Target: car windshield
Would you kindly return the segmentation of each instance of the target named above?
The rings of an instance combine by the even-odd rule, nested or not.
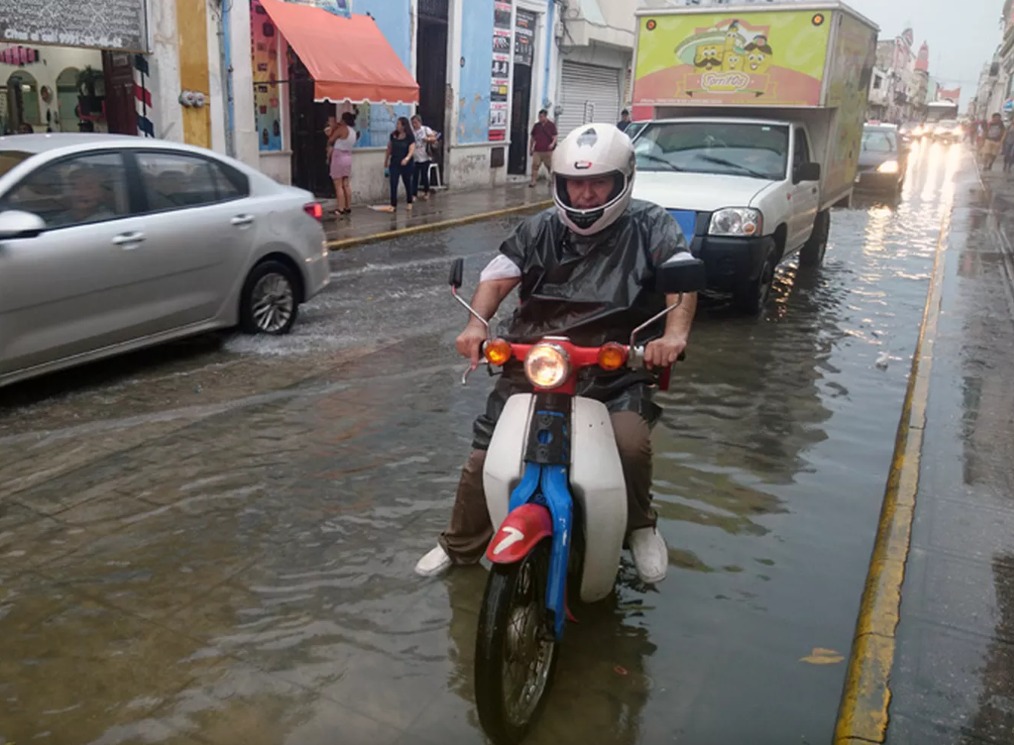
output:
[[[894,133],[889,131],[881,130],[868,130],[863,132],[862,143],[862,149],[865,152],[890,153],[896,151],[896,142]]]
[[[33,155],[31,153],[11,150],[0,151],[0,177],[5,175],[19,164]]]
[[[786,175],[788,144],[788,127],[756,123],[703,122],[661,122],[647,124],[634,143],[638,169],[645,171],[678,171],[727,175],[738,175],[769,180],[782,180]]]

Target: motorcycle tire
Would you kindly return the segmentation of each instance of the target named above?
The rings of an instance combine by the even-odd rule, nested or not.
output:
[[[550,554],[550,539],[544,539],[521,561],[514,564],[494,564],[488,579],[479,618],[475,658],[475,695],[479,719],[483,729],[495,745],[516,745],[522,741],[542,710],[552,682],[558,655],[558,646],[549,624],[545,600]]]

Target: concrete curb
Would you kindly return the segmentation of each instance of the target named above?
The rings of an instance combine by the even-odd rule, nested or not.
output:
[[[888,724],[888,709],[891,697],[890,680],[896,645],[896,629],[900,619],[901,592],[910,545],[918,483],[934,344],[940,312],[944,255],[951,216],[949,211],[943,219],[935,256],[932,276],[896,437],[894,452],[858,618],[834,735],[834,745],[853,745],[885,742]]]
[[[553,204],[552,199],[461,217],[385,231],[359,237],[332,240],[326,243],[327,247],[332,251],[342,250],[360,245],[415,234],[449,228],[474,222],[487,220],[519,213],[540,211],[547,208]]]

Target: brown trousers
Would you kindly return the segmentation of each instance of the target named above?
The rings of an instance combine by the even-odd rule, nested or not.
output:
[[[486,505],[482,479],[486,450],[475,449],[471,452],[462,471],[448,528],[440,535],[439,542],[455,564],[474,564],[481,559],[493,535],[493,531]],[[655,525],[657,516],[651,505],[652,453],[649,424],[639,413],[626,411],[610,414],[622,464],[628,499],[628,531]]]

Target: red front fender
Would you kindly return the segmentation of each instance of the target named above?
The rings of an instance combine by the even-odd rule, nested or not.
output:
[[[526,556],[542,539],[552,535],[552,521],[550,513],[546,507],[534,504],[525,504],[510,512],[487,547],[486,556],[491,562],[506,564],[518,562]]]

